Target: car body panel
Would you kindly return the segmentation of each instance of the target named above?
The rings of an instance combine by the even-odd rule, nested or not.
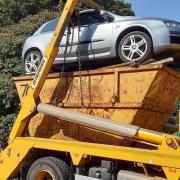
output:
[[[129,30],[144,29],[151,37],[153,45],[154,54],[159,54],[164,50],[171,46],[172,38],[177,35],[180,39],[180,28],[167,27],[164,21],[170,21],[166,19],[154,18],[135,17],[127,16],[119,16],[102,10],[100,14],[107,13],[113,18],[112,22],[94,23],[95,24],[82,25],[79,32],[77,26],[73,29],[71,28],[69,48],[68,46],[67,51],[67,55],[66,62],[73,62],[78,60],[78,46],[79,38],[78,33],[80,36],[80,52],[81,60],[92,60],[108,58],[115,57],[117,56],[117,46],[118,38],[125,32]],[[58,21],[58,19],[55,19],[44,24],[30,37],[26,41],[23,48],[22,56],[23,62],[28,51],[34,48],[39,50],[43,54],[49,43],[53,35],[53,31],[47,32],[42,32],[44,28],[54,21]],[[55,65],[63,62],[67,36],[67,29],[59,46],[59,52],[55,60]],[[87,10],[80,12],[83,14],[96,11],[94,10]],[[180,43],[175,46],[178,47]]]

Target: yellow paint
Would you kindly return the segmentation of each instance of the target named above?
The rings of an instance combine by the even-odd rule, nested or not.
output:
[[[67,25],[71,16],[75,9],[77,2],[77,0],[68,0],[63,11],[60,19],[50,43],[45,53],[44,60],[43,62],[42,60],[42,69],[38,70],[34,78],[31,86],[30,86],[25,99],[23,102],[22,107],[18,116],[16,120],[10,135],[9,140],[10,143],[17,137],[22,135],[27,124],[30,116],[34,115],[35,113],[32,109],[36,110],[36,104],[38,100],[39,95],[46,79],[49,72],[56,56],[58,52],[58,47],[60,39],[61,40],[65,30],[65,28]]]
[[[137,136],[137,140],[138,139],[149,142],[156,144],[157,144],[161,145],[163,141],[164,137],[162,133],[156,133],[154,134],[150,131],[145,130],[141,129],[137,132],[139,133],[135,136]]]
[[[68,21],[75,8],[78,1],[76,0],[68,0],[66,4],[59,22],[55,31],[52,39],[45,53],[44,61],[42,61],[41,67],[27,90],[27,96],[23,98],[22,106],[14,125],[9,138],[9,145],[0,155],[0,180],[4,180],[11,179],[18,172],[22,162],[27,156],[31,155],[31,150],[51,150],[53,151],[70,153],[74,165],[80,164],[84,157],[88,157],[92,156],[96,157],[107,158],[132,162],[138,162],[146,164],[161,166],[169,180],[178,180],[180,177],[180,139],[166,134],[153,136],[155,135],[150,132],[140,131],[136,136],[140,139],[150,141],[154,144],[158,144],[156,150],[141,149],[129,147],[104,145],[96,143],[92,144],[88,143],[69,141],[47,139],[27,137],[22,137],[25,130],[29,123],[30,119],[36,115],[36,106],[39,100],[39,96],[53,62],[58,51],[59,40],[61,39]],[[99,74],[100,70],[95,72],[94,73],[100,75],[95,77],[92,70],[91,74],[92,76],[87,79],[83,77],[85,84],[92,81],[97,87],[101,85],[100,89],[96,88],[90,95],[86,94],[86,106],[90,105],[92,109],[99,107],[98,113],[102,115],[102,111],[100,109],[104,108],[106,110],[107,108],[111,109],[107,114],[116,118],[118,117],[118,114],[115,115],[112,109],[122,108],[125,104],[127,109],[135,107],[140,108],[145,102],[149,109],[152,105],[167,103],[166,108],[174,101],[174,97],[179,89],[179,77],[173,71],[169,74],[154,70],[162,67],[157,67],[153,69],[149,67],[150,73],[147,77],[147,72],[137,72],[136,76],[127,74],[127,67],[118,71],[124,71],[124,75],[119,78],[119,73],[116,68],[107,70],[102,70],[104,74]],[[71,107],[76,104],[76,108],[79,112],[81,107],[78,107],[75,101],[79,98],[73,94],[74,98],[69,100]],[[79,86],[79,78],[78,76],[74,74],[74,78],[76,76],[75,83],[71,86]],[[160,96],[159,90],[165,91],[167,95]],[[156,111],[171,111],[168,109],[158,109],[158,105]],[[129,74],[137,70],[129,69]],[[104,100],[107,104],[100,103],[100,100]],[[122,86],[127,83],[127,90]],[[133,82],[134,89],[129,81]],[[169,76],[172,76],[170,83],[169,81]],[[143,66],[141,70],[146,69],[147,68]],[[102,85],[100,80],[104,78]],[[149,100],[155,100],[148,104]],[[127,103],[125,102],[132,101],[134,102]],[[168,80],[163,83],[164,79]],[[156,79],[155,83],[151,83]],[[77,93],[76,89],[73,93]],[[142,121],[138,122],[142,125]],[[115,88],[112,91],[111,87]],[[112,96],[108,97],[110,93]]]
[[[37,173],[35,177],[35,180],[39,180],[48,179],[46,180],[53,179],[54,180],[55,179],[53,175],[49,172],[45,170],[38,172]]]
[[[179,133],[180,131],[180,110],[179,112]]]
[[[83,158],[84,157],[92,156],[97,157],[114,159],[119,160],[123,160],[131,162],[138,162],[146,164],[155,165],[163,167],[165,173],[169,180],[178,180],[180,177],[180,151],[179,146],[177,150],[171,148],[166,145],[167,138],[171,138],[176,142],[180,140],[180,139],[176,139],[172,136],[167,135],[162,144],[162,145],[158,146],[158,150],[151,150],[135,148],[125,147],[112,146],[106,145],[85,143],[79,142],[70,141],[54,140],[49,139],[27,138],[16,138],[12,144],[1,154],[1,158],[3,161],[0,165],[0,171],[1,175],[0,180],[4,180],[11,176],[8,175],[12,175],[17,171],[13,171],[21,164],[21,161],[26,157],[28,152],[33,148],[34,149],[49,150],[53,150],[61,152],[66,152],[70,153],[74,165],[78,165]],[[168,167],[175,170],[173,173],[166,169]],[[21,147],[23,143],[23,148]]]
[[[84,104],[83,108],[81,108],[79,75],[77,72],[69,73],[65,73],[63,79],[60,78],[59,74],[53,74],[48,76],[39,97],[43,103],[52,104],[56,94],[57,94],[57,103],[59,107],[63,107],[73,111],[77,111],[122,122],[124,123],[136,125],[140,127],[157,131],[162,131],[166,122],[174,111],[177,98],[180,93],[180,77],[178,73],[167,68],[161,64],[159,65],[148,65],[135,68],[126,67],[122,68],[117,67],[113,68],[100,69],[91,71],[82,71],[82,90]],[[93,142],[104,144],[119,145],[126,144],[124,138],[118,138],[111,135],[100,132],[87,128],[61,121],[55,118],[46,116],[41,114],[38,114],[30,120],[29,128],[30,136],[35,137],[78,140],[80,141]],[[19,77],[14,79],[21,101],[23,101],[22,95],[24,94],[25,84],[31,84],[32,77],[28,77]],[[56,92],[58,88],[58,93]]]

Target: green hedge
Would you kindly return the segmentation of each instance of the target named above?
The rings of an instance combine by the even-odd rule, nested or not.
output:
[[[15,114],[9,114],[11,115],[3,116],[0,118],[0,149],[2,149],[7,146],[8,139],[10,130],[11,130],[15,117]]]
[[[5,147],[10,130],[14,121],[16,115],[19,109],[19,100],[15,86],[14,82],[11,81],[12,76],[17,76],[24,73],[24,69],[21,61],[21,57],[22,47],[27,37],[31,35],[37,28],[45,22],[50,20],[58,16],[58,12],[50,12],[46,10],[41,12],[37,15],[32,16],[28,16],[24,19],[20,20],[18,24],[14,24],[10,26],[6,27],[0,29],[0,86],[0,149]]]

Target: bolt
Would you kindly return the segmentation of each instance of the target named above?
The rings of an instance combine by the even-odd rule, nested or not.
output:
[[[178,148],[176,144],[173,139],[170,139],[170,138],[166,140],[167,145],[172,148],[176,150]]]
[[[11,148],[8,148],[6,154],[7,152],[7,156],[10,157],[11,153]]]
[[[86,159],[88,158],[88,155],[83,155],[83,158]]]
[[[30,110],[31,113],[33,113],[36,109],[35,105],[34,107],[33,105]]]
[[[168,138],[170,139],[167,139],[166,143],[167,141],[167,145],[171,145],[173,143],[172,139]]]

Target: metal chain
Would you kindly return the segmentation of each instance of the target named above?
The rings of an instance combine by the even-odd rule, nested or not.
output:
[[[64,74],[66,60],[67,58],[67,52],[69,45],[70,36],[71,32],[70,24],[69,23],[67,30],[66,46],[65,48],[64,55],[64,59],[61,73],[60,77],[60,81],[62,82]],[[61,82],[58,86],[58,89],[57,87],[56,92],[53,104],[56,106],[58,105],[58,98]],[[74,26],[73,28],[73,33],[74,31]]]
[[[77,55],[79,67],[79,71],[80,83],[80,92],[81,104],[82,108],[84,104],[83,101],[83,95],[82,90],[83,92],[82,81],[81,65],[80,44],[80,36],[81,28],[79,14],[78,12],[77,17],[78,33],[78,42]],[[62,82],[62,80],[64,73],[65,65],[67,57],[67,52],[69,44],[70,37],[71,31],[70,26],[69,24],[67,34],[66,45],[64,53],[64,62],[62,68],[62,69],[60,78]],[[55,98],[53,104],[57,106],[58,104],[58,96],[60,88],[60,84],[61,85],[60,83],[56,91]],[[74,25],[71,27],[73,28],[72,33],[73,33],[72,38],[74,37]]]
[[[81,56],[80,51],[81,53],[80,44],[80,37],[81,29],[80,16],[78,12],[77,16],[77,20],[78,30],[78,42],[77,55],[79,66],[79,71],[80,85],[80,93],[81,103],[81,107],[85,106],[84,105],[83,93],[81,92],[83,92],[82,79],[82,75],[81,68],[82,70],[81,63]]]

